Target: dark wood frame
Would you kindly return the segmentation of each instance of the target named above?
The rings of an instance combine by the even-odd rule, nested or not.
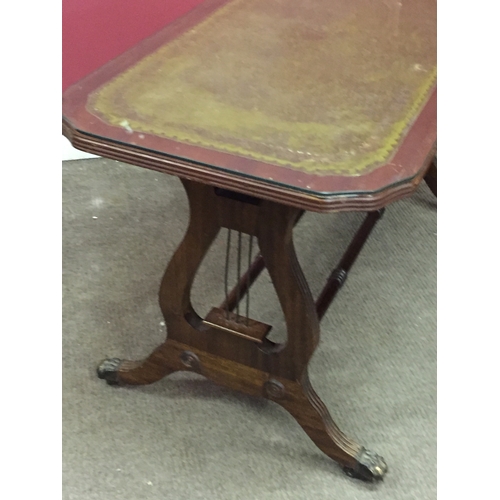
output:
[[[169,263],[160,287],[160,304],[167,326],[168,338],[143,361],[133,361],[114,358],[103,361],[98,368],[98,376],[111,384],[150,384],[176,371],[189,370],[202,374],[217,383],[253,395],[271,399],[287,409],[318,447],[341,465],[348,474],[366,480],[381,479],[387,470],[384,460],[345,436],[334,422],[324,404],[314,391],[308,377],[308,364],[319,342],[319,321],[342,284],[382,211],[370,212],[315,303],[296,256],[292,236],[294,227],[302,210],[265,200],[234,196],[200,183],[183,180],[190,207],[190,222],[186,235]],[[210,312],[210,320],[199,317],[191,305],[190,292],[198,267],[222,227],[256,236],[261,253],[249,270],[254,280],[265,264],[275,288],[284,314],[287,331],[287,342],[278,345],[266,338],[267,329],[262,330],[255,321],[247,325],[234,315],[226,317],[216,311],[233,309],[245,293],[234,291],[220,309]],[[243,276],[240,286],[248,282],[248,276]]]
[[[264,397],[276,402],[288,410],[319,448],[342,466],[348,474],[366,480],[381,479],[388,470],[384,460],[344,435],[334,422],[325,406],[311,386],[307,372],[309,362],[318,344],[320,320],[344,282],[348,272],[387,204],[412,194],[423,178],[437,195],[436,132],[436,88],[431,91],[427,101],[386,164],[360,176],[316,175],[146,134],[140,146],[132,142],[126,131],[102,122],[86,109],[88,95],[100,86],[170,39],[188,30],[228,0],[208,0],[191,13],[145,41],[72,87],[64,95],[63,133],[75,147],[91,153],[180,177],[187,192],[191,211],[189,227],[184,238],[167,267],[160,289],[160,305],[167,327],[167,339],[142,361],[106,359],[99,365],[98,376],[111,384],[150,384],[175,371],[188,370],[202,374],[215,382],[251,395]],[[294,225],[304,210],[323,212],[360,210],[369,213],[331,276],[315,303],[296,256],[292,237]],[[190,299],[191,288],[198,268],[221,227],[256,236],[261,253],[225,302],[202,319],[193,308]],[[279,298],[286,322],[287,342],[275,344],[267,338],[268,326],[252,320],[246,323],[232,312],[265,265]]]
[[[432,88],[426,102],[397,146],[393,155],[386,163],[365,174],[353,176],[309,173],[252,159],[179,142],[145,133],[139,143],[132,144],[130,135],[125,129],[107,124],[87,110],[87,97],[98,88],[136,63],[162,45],[186,32],[219,8],[229,0],[207,0],[186,15],[128,51],[66,90],[63,100],[64,113],[63,124],[63,133],[75,147],[84,151],[211,185],[312,211],[323,212],[361,210],[377,210],[392,202],[410,195],[416,188],[426,172],[432,158],[437,136],[437,90]]]

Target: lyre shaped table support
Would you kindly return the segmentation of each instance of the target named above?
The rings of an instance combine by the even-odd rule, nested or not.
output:
[[[188,370],[199,373],[217,383],[251,395],[265,397],[278,403],[292,415],[317,446],[327,455],[339,463],[349,475],[367,480],[381,479],[387,470],[384,460],[345,436],[334,422],[325,406],[311,386],[308,376],[308,364],[319,342],[319,320],[345,279],[347,273],[382,212],[370,212],[334,273],[330,277],[316,305],[297,259],[292,238],[294,225],[302,213],[300,209],[243,195],[236,195],[196,182],[183,180],[190,207],[190,221],[186,234],[167,267],[160,289],[160,304],[167,326],[167,340],[142,361],[107,359],[98,367],[98,376],[110,384],[139,385],[152,383],[175,371]],[[190,300],[191,288],[198,268],[221,228],[233,229],[256,237],[261,253],[254,267],[260,269],[265,264],[277,293],[285,318],[288,340],[282,344],[276,344],[265,337],[256,321],[244,329],[233,316],[217,319],[217,311],[209,318],[202,319],[193,308]]]

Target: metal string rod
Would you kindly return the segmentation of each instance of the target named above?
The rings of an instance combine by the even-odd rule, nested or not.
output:
[[[220,309],[232,311],[236,308],[236,299],[238,287],[240,288],[240,298],[244,297],[248,290],[248,286],[253,284],[259,276],[261,272],[265,267],[264,260],[259,253],[251,265],[249,270],[242,276],[241,280],[229,293],[229,298],[220,305]]]
[[[236,308],[238,291],[239,293],[239,298],[242,299],[248,291],[250,286],[255,282],[265,267],[264,259],[260,253],[258,253],[254,261],[250,266],[246,273],[242,277],[240,282],[236,284],[234,288],[229,293],[228,297],[219,307],[223,310],[233,311]],[[298,216],[295,225],[300,220],[304,212],[301,212]]]
[[[231,229],[228,228],[227,237],[226,251],[225,264],[225,277],[224,281],[225,299],[226,308],[225,306],[226,318],[229,318],[229,309],[228,305],[229,301],[228,299],[229,295],[228,287],[229,273],[229,261],[231,242]]]

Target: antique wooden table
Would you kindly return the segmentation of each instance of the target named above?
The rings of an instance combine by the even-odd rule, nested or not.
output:
[[[107,359],[98,367],[98,375],[111,384],[150,384],[177,370],[192,370],[231,388],[273,400],[289,411],[321,450],[342,465],[348,474],[368,480],[381,478],[388,469],[383,459],[343,435],[310,385],[306,368],[319,340],[319,322],[339,288],[386,204],[411,194],[424,176],[432,184],[436,137],[436,0],[412,2],[385,0],[210,0],[67,90],[63,99],[63,132],[75,147],[92,153],[181,177],[189,199],[190,220],[186,235],[168,265],[160,289],[160,304],[167,326],[167,340],[142,361]],[[305,210],[321,212],[357,210],[368,214],[316,302],[311,294],[295,254],[292,238],[294,225]],[[202,319],[191,305],[190,293],[196,270],[222,227],[237,232],[239,248],[243,234],[258,246],[258,256],[220,307],[215,307]],[[266,337],[271,327],[240,313],[238,304],[265,265],[269,273],[284,311],[288,341],[276,344]]]

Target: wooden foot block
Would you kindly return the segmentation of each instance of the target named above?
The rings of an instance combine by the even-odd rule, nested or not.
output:
[[[271,326],[252,319],[240,316],[233,312],[227,311],[217,308],[213,308],[204,320],[204,324],[209,326],[246,339],[257,343],[262,344],[265,338],[271,330]]]

